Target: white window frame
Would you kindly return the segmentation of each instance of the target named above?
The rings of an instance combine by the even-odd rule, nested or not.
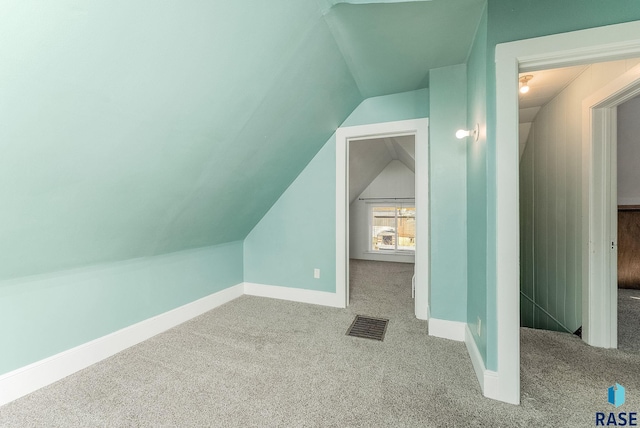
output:
[[[398,219],[397,210],[401,205],[405,204],[396,200],[379,200],[377,201],[367,202],[368,230],[368,243],[367,252],[373,254],[396,255],[415,255],[415,248],[411,250],[402,249],[398,249],[398,244],[399,240],[398,233]],[[396,237],[395,242],[395,250],[373,250],[373,238],[372,234],[373,224],[373,207],[390,207],[392,206],[395,208],[394,214],[395,218],[395,224],[394,229]],[[415,202],[413,205],[415,210]],[[413,217],[415,219],[417,215]]]

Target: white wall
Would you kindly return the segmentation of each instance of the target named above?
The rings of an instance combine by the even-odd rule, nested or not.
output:
[[[638,59],[593,64],[539,111],[532,126],[531,133],[520,162],[521,262],[521,317],[523,326],[572,332],[582,325],[581,300],[582,244],[582,200],[581,196],[582,182],[581,168],[582,150],[582,101],[589,96],[640,62]]]
[[[350,258],[370,260],[401,262],[414,263],[414,255],[379,254],[368,251],[368,206],[367,201],[360,200],[360,198],[394,198],[415,197],[415,174],[401,162],[397,160],[392,160],[357,198],[350,205],[349,233],[350,245]]]
[[[640,205],[640,95],[626,102],[618,107],[618,142],[618,205]]]

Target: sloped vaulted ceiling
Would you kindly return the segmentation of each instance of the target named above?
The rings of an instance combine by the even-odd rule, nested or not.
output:
[[[152,255],[243,239],[346,117],[364,97],[424,87],[428,66],[464,61],[463,57],[423,49],[423,26],[431,27],[440,19],[415,6],[421,4],[482,7],[483,1],[465,0],[379,4],[346,4],[379,2],[315,0],[231,1],[111,1],[107,2],[11,0],[1,2],[0,27],[0,273],[3,279]],[[439,42],[458,52],[467,51],[472,38],[456,34],[453,38],[444,35]],[[402,73],[395,67],[379,67],[385,60],[406,63]],[[412,18],[408,26],[401,21],[408,15],[423,14],[422,19]],[[382,50],[379,46],[381,36],[390,38]],[[423,60],[429,54],[446,57]],[[363,8],[361,15],[350,8]]]
[[[400,4],[396,2],[366,2],[369,4],[351,4],[339,2],[325,15],[363,96],[367,97],[402,92],[428,86],[428,70],[465,62],[485,2],[476,0],[435,0],[407,2]]]

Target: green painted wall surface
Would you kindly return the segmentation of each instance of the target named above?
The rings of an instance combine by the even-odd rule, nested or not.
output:
[[[322,149],[244,240],[244,280],[248,282],[330,292],[335,292],[335,187],[336,167],[335,150],[335,134],[326,143]],[[422,118],[428,114],[429,90],[424,89],[416,91],[372,98],[363,101],[345,121],[343,126],[351,126],[382,122]],[[313,268],[321,268],[321,279],[313,279]]]
[[[244,241],[244,251],[245,263],[244,276],[245,282],[309,289],[330,292],[335,292],[335,185],[336,180],[335,165],[335,133],[261,220]],[[314,268],[321,269],[320,279],[313,279]]]
[[[467,129],[467,87],[466,64],[433,69],[429,72],[430,88],[429,159],[430,193],[430,304],[432,318],[463,322],[467,320],[467,276],[466,185],[466,168],[467,145],[472,144],[472,138],[460,140],[455,137],[456,129]]]
[[[24,278],[0,282],[0,375],[87,342],[224,289],[243,282],[243,258],[242,241],[194,250],[97,266],[80,270]]]
[[[11,42],[0,45],[0,150],[0,199],[4,203],[0,215],[0,280],[156,255],[244,239],[251,230],[364,97],[427,87],[427,69],[463,62],[484,0],[459,0],[452,2],[379,0],[219,1],[154,2],[150,0],[101,2],[5,0],[0,18],[0,35]]]
[[[423,118],[429,116],[429,89],[418,90],[383,96],[374,97],[366,99],[345,119],[341,126],[354,126],[366,124],[404,120],[416,118]]]
[[[318,0],[319,3],[323,4],[324,8],[322,9],[325,11],[329,10],[332,7],[339,4],[352,4],[356,5],[386,3],[403,3],[407,0]],[[433,1],[431,0],[414,0],[417,1]]]
[[[467,63],[467,125],[470,129],[477,124],[479,125],[479,137],[477,142],[467,144],[467,207],[467,323],[487,368],[495,371],[495,364],[488,363],[487,354],[487,335],[489,334],[487,320],[487,280],[486,276],[487,266],[486,252],[487,234],[487,191],[486,168],[487,147],[486,136],[486,100],[487,76],[486,72],[487,50],[487,14],[485,9]],[[477,335],[477,319],[481,320],[481,335]],[[495,332],[495,326],[491,326],[493,335]]]
[[[12,41],[0,45],[0,146],[2,153],[0,160],[0,280],[173,252],[243,239],[349,114],[363,100],[332,33],[314,0],[258,2],[246,0],[226,2],[79,2],[72,0],[49,2],[28,0],[4,2],[0,22],[2,39]]]
[[[505,42],[542,36],[619,23],[628,22],[640,19],[640,6],[637,0],[619,0],[608,2],[596,0],[488,0],[489,30],[489,42],[490,50],[489,55],[493,58],[495,44]]]

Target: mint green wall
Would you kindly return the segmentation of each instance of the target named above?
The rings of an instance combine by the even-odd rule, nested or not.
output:
[[[249,234],[244,242],[244,253],[245,263],[244,276],[245,282],[300,288],[331,292],[335,292],[335,184],[336,180],[335,165],[335,133],[325,145]],[[315,267],[321,270],[320,279],[314,279],[313,275]]]
[[[487,233],[487,182],[486,178],[487,146],[486,136],[487,46],[487,14],[485,9],[481,19],[467,64],[467,127],[473,127],[477,123],[480,127],[478,142],[467,144],[467,205],[467,323],[487,368],[495,371],[495,355],[488,361],[487,354],[487,335],[496,333],[496,325],[489,326],[487,322],[487,261],[486,257]],[[482,328],[480,336],[477,335],[477,324],[479,318]]]
[[[49,2],[26,0],[4,4],[0,20],[3,38],[12,42],[0,45],[0,106],[2,155],[0,159],[0,280],[160,254],[243,239],[343,121],[363,99],[331,31],[314,0],[257,2],[248,0],[204,2],[193,1],[79,2],[72,0]]]
[[[100,2],[13,0],[4,2],[0,22],[3,38],[12,42],[0,45],[0,139],[3,155],[0,159],[0,260],[0,280],[156,255],[244,239],[354,108],[366,97],[427,87],[428,68],[463,63],[484,0],[457,0],[453,2],[378,0],[273,0],[265,3],[248,0],[203,2],[195,0],[176,2]]]
[[[404,120],[415,118],[421,118],[429,116],[429,89],[422,89],[413,91],[405,92],[384,96],[368,98],[361,102],[358,106],[344,121],[341,126],[354,126],[366,124]]]
[[[455,130],[467,128],[467,85],[466,66],[463,64],[430,70],[429,74],[430,86],[429,165],[430,187],[430,304],[432,318],[463,322],[467,320],[467,295],[466,176],[466,150],[472,139],[459,140],[455,136]]]
[[[618,0],[607,2],[596,0],[488,0],[489,30],[489,43],[490,49],[488,53],[493,59],[495,44],[511,41],[613,24],[632,21],[640,19],[640,7],[637,0]]]
[[[244,242],[244,280],[248,282],[331,292],[335,292],[335,188],[336,186],[335,133],[325,145],[249,234]],[[380,122],[422,118],[429,115],[429,90],[422,90],[365,99],[344,122],[345,127]],[[313,268],[321,268],[320,279],[313,279]]]
[[[388,3],[403,3],[407,0],[318,0],[319,3],[324,3],[324,9],[327,10],[336,5],[341,4],[355,4],[353,5],[362,4]],[[416,2],[427,1],[433,1],[431,0],[415,0]]]
[[[103,265],[57,274],[50,274],[0,282],[0,375],[87,342],[242,282],[243,268],[242,241],[159,256]]]

